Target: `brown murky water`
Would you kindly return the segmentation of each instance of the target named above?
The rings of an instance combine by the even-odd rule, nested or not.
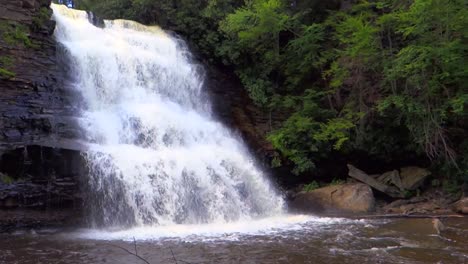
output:
[[[145,263],[123,250],[134,252],[133,236],[135,237],[138,254],[150,263],[322,263],[330,264],[343,263],[468,263],[468,218],[455,218],[442,220],[447,228],[440,236],[436,234],[429,219],[392,219],[358,220],[310,217],[284,225],[271,224],[269,227],[266,221],[243,226],[234,226],[172,227],[161,232],[158,228],[149,229],[145,228],[120,232],[102,232],[90,230],[74,230],[70,231],[56,230],[30,230],[0,235],[0,263],[48,264],[57,263],[71,264],[86,263]],[[243,232],[235,232],[239,227]]]

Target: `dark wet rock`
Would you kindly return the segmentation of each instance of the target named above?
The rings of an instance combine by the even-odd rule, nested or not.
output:
[[[3,154],[0,160],[0,167],[2,170],[0,180],[0,209],[23,208],[49,208],[53,207],[57,208],[72,207],[78,206],[81,202],[80,191],[80,183],[85,173],[85,164],[80,152],[72,150],[56,149],[48,147],[38,146],[30,146],[14,150]]]
[[[47,228],[54,227],[78,226],[83,224],[82,219],[82,211],[75,208],[68,208],[70,209],[54,210],[19,209],[15,210],[2,210],[0,220],[0,233],[12,232],[16,230],[27,229]]]
[[[22,215],[8,218],[16,212],[32,208],[48,212],[48,214],[60,213],[68,208],[78,208],[81,202],[79,184],[85,167],[80,152],[85,149],[79,140],[83,135],[76,122],[80,97],[65,86],[69,77],[66,55],[54,39],[55,22],[44,17],[44,13],[51,15],[50,0],[1,0],[0,5],[0,36],[6,35],[9,27],[24,33],[30,43],[20,41],[16,43],[6,42],[5,37],[0,37],[0,58],[3,63],[0,67],[7,68],[14,76],[0,76],[0,172],[2,176],[0,180],[0,228],[4,223],[30,225],[36,222],[47,223],[42,216],[35,220],[33,216]]]
[[[47,10],[52,13],[49,7],[51,1],[43,0],[6,0],[0,2],[0,23],[14,26],[25,33],[32,44],[28,45],[19,41],[15,43],[7,43],[4,38],[0,38],[0,58],[9,60],[8,66],[0,66],[5,67],[15,75],[10,78],[0,77],[0,153],[30,145],[41,145],[46,142],[51,142],[58,138],[74,139],[80,137],[80,132],[73,117],[78,113],[76,101],[80,98],[65,86],[66,74],[66,68],[63,62],[66,58],[52,36],[56,22],[45,20],[38,26],[39,18],[43,16],[43,10]]]
[[[375,207],[375,200],[371,188],[364,184],[356,183],[358,184],[351,184],[335,185],[321,188],[308,192],[302,192],[296,195],[290,205],[291,209],[303,212],[319,213],[338,212],[365,213],[374,211]]]
[[[404,199],[396,200],[390,203],[384,205],[378,210],[382,213],[412,215],[410,214],[427,215],[438,215],[453,214],[455,210],[453,205],[458,199],[452,195],[443,193],[439,190],[434,189],[430,189],[419,195],[410,199]]]
[[[27,9],[31,9],[36,7],[38,3],[36,2],[38,1],[30,0],[23,0],[22,3],[22,7]]]
[[[97,27],[104,28],[105,24],[103,19],[97,16],[92,12],[91,11],[87,11],[88,17],[89,22],[95,26]]]

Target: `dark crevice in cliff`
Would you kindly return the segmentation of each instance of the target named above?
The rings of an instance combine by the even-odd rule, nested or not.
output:
[[[11,209],[20,207],[33,208],[74,207],[79,205],[81,198],[79,195],[79,181],[85,170],[84,162],[79,152],[71,150],[67,150],[38,146],[28,146],[28,147],[16,149],[3,154],[0,159],[0,175],[2,183],[9,183],[0,185],[0,208],[6,208]]]

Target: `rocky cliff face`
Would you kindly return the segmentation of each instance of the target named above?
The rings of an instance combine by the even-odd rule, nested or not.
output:
[[[1,90],[0,103],[0,122],[2,130],[0,134],[0,152],[30,145],[39,145],[52,147],[65,145],[65,139],[73,139],[77,137],[77,132],[72,125],[74,120],[73,115],[76,109],[73,105],[73,97],[70,93],[71,89],[66,89],[64,84],[66,69],[61,57],[57,51],[58,48],[52,36],[56,24],[50,18],[52,12],[49,7],[50,0],[31,0],[27,1],[9,0],[0,0],[0,29],[1,33],[0,44],[0,67],[9,73],[1,75],[0,86]],[[57,142],[57,138],[63,140]]]
[[[80,147],[77,140],[79,133],[75,124],[76,102],[76,95],[71,94],[72,89],[66,89],[65,84],[67,70],[60,51],[52,36],[56,24],[51,19],[50,0],[0,0],[0,208],[43,208],[73,206],[76,200],[78,175],[83,173],[84,167],[79,153]]]

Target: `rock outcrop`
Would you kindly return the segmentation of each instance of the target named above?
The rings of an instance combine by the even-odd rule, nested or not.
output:
[[[321,188],[308,192],[302,192],[297,194],[290,205],[291,209],[302,212],[319,213],[333,213],[337,212],[362,213],[366,213],[374,211],[375,207],[375,199],[371,189],[368,185],[357,183],[359,184],[350,184],[334,185]]]
[[[84,169],[80,151],[83,147],[79,144],[80,132],[75,122],[79,96],[71,93],[72,89],[65,87],[67,77],[66,58],[53,38],[55,23],[51,18],[50,0],[1,0],[0,5],[0,175],[0,209],[18,209],[31,208],[74,207],[79,199],[78,180]]]
[[[77,96],[71,94],[72,89],[66,89],[64,82],[66,75],[65,64],[54,39],[52,35],[55,27],[55,22],[49,19],[52,13],[49,7],[51,0],[30,0],[26,1],[8,0],[2,0],[0,4],[0,57],[1,68],[8,74],[0,75],[0,152],[6,151],[31,145],[35,145],[61,148],[63,144],[67,148],[73,145],[66,140],[76,138],[79,132],[74,125],[76,109],[73,105],[73,99]]]

